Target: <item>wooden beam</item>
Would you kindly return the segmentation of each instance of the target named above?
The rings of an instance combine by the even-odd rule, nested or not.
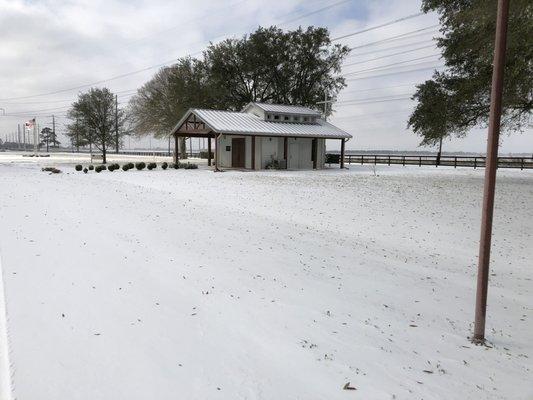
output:
[[[288,137],[284,137],[284,158],[286,165],[286,169],[288,169]]]
[[[344,165],[345,149],[345,138],[341,139],[341,147],[340,164],[340,168],[343,169],[344,169]]]
[[[318,144],[318,140],[319,139],[315,138],[313,139],[312,140],[312,155],[313,169],[317,169],[317,156]]]
[[[178,158],[179,146],[178,141],[179,143],[178,135],[176,134],[174,134],[174,143],[175,145],[173,157],[174,163],[178,163]]]
[[[211,140],[210,136],[207,140],[208,154],[208,166],[211,166]]]
[[[252,136],[251,140],[251,164],[252,170],[254,170],[256,169],[255,160],[255,154],[256,150],[255,147],[256,137],[254,136]]]
[[[219,163],[220,139],[220,134],[216,134],[215,139],[215,171],[220,171],[219,168]]]

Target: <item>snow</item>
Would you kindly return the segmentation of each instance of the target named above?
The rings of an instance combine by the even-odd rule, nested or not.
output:
[[[69,164],[60,165],[63,174],[44,174],[36,164],[0,163],[0,249],[5,285],[14,393],[18,400],[97,399],[532,399],[532,272],[533,171],[499,170],[487,326],[488,346],[475,346],[467,339],[472,330],[483,170],[377,166],[350,166],[350,170],[246,172],[214,173],[206,169],[79,173]],[[342,390],[347,382],[357,390]]]

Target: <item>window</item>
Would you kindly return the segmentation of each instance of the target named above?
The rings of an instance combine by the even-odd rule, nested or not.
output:
[[[304,121],[307,122],[309,121],[309,118],[308,117],[304,117]]]
[[[267,114],[266,118],[267,116],[267,120],[268,118],[270,121],[271,117],[271,114]]]
[[[291,118],[288,116],[284,116],[284,120],[287,121]]]
[[[280,116],[278,115],[274,115],[274,119],[277,120],[281,119],[280,118]]]
[[[294,122],[299,122],[300,121],[300,117],[298,116],[294,116],[293,119]]]

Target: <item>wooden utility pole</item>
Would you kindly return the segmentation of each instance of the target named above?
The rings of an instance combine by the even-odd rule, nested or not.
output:
[[[119,136],[118,117],[118,95],[115,95],[115,147],[116,147],[115,151],[118,155],[119,151]]]
[[[485,328],[490,256],[496,176],[498,157],[499,136],[502,106],[502,97],[507,35],[507,31],[509,8],[509,0],[498,0],[496,27],[490,107],[485,176],[479,255],[474,333],[473,339],[474,343],[483,343],[485,339]]]
[[[52,115],[52,126],[53,124],[52,133],[52,146],[53,146],[57,139],[56,138],[55,121],[55,117],[56,116]],[[48,143],[49,139],[47,142],[47,153],[48,151]]]

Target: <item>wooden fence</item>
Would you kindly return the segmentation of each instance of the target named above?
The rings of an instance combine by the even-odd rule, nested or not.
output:
[[[421,166],[425,165],[436,166],[470,167],[475,169],[485,167],[485,156],[441,156],[438,163],[436,155],[390,155],[368,154],[349,154],[344,157],[345,164],[365,164],[404,165],[402,166],[410,165]],[[498,157],[498,168],[502,168],[533,169],[533,156],[531,157]],[[340,158],[340,154],[328,154],[327,162],[338,163]]]

